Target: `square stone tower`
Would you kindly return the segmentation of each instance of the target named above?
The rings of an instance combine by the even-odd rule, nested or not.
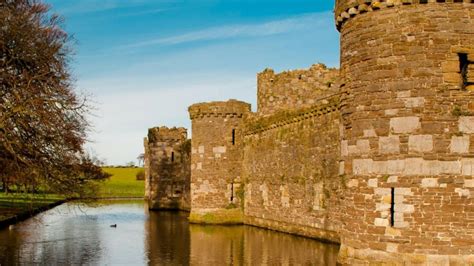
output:
[[[201,223],[242,223],[242,211],[241,204],[243,196],[243,188],[241,184],[241,172],[243,151],[242,134],[241,126],[244,118],[251,110],[250,104],[234,100],[230,100],[226,102],[215,102],[194,104],[188,108],[192,122],[191,188],[191,208],[190,221]]]
[[[170,209],[189,210],[190,206],[190,142],[187,138],[187,130],[183,128],[156,127],[149,129],[148,137],[145,141],[145,169],[146,197],[148,200],[150,209]]]

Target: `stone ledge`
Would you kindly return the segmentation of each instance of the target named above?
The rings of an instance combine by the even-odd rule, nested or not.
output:
[[[352,1],[349,3],[341,3],[344,2],[350,2],[346,0],[339,0],[335,11],[336,27],[340,31],[345,22],[359,14],[376,11],[382,9],[402,6],[405,5],[413,5],[417,4],[421,5],[438,4],[467,4],[474,3],[470,0],[463,0],[460,2],[455,2],[452,0],[446,0],[439,2],[436,0],[427,0],[427,3],[421,3],[422,0],[374,0]]]

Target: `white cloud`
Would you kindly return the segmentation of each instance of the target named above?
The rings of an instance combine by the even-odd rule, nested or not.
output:
[[[326,13],[312,13],[295,17],[278,20],[256,24],[249,24],[229,25],[209,28],[177,35],[157,38],[140,42],[120,47],[125,48],[141,47],[157,45],[173,45],[192,42],[237,38],[251,37],[268,36],[307,29],[321,25],[321,17]]]
[[[138,7],[150,3],[156,3],[156,1],[144,0],[126,0],[128,1],[120,0],[82,0],[80,1],[71,1],[67,4],[65,6],[63,1],[61,3],[63,7],[58,10],[61,14],[77,14],[94,12],[98,12],[122,8]]]
[[[125,164],[143,152],[143,139],[146,135],[148,128],[156,126],[183,126],[187,128],[190,135],[190,122],[187,108],[194,103],[236,98],[248,101],[253,103],[255,95],[255,80],[240,76],[226,77],[222,76],[211,82],[206,78],[201,80],[195,79],[184,88],[180,85],[174,84],[161,85],[159,90],[153,88],[154,82],[136,83],[135,86],[140,89],[133,90],[107,89],[105,93],[96,95],[97,107],[96,116],[91,119],[95,128],[88,138],[93,141],[86,146],[92,149],[101,157],[105,157],[109,164]],[[131,77],[122,77],[114,84],[123,83],[131,84],[138,81]],[[96,85],[104,88],[107,82],[100,79]],[[231,84],[223,88],[221,85],[225,83]],[[93,85],[96,81],[89,81],[88,84]],[[108,85],[115,88],[113,84]]]

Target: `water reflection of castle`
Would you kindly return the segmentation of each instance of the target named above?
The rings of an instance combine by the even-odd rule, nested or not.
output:
[[[188,214],[176,212],[150,212],[150,217],[146,224],[146,252],[150,265],[276,265],[336,265],[338,245],[324,244],[310,239],[300,238],[289,235],[251,227],[237,226],[213,226],[189,225],[187,218]]]

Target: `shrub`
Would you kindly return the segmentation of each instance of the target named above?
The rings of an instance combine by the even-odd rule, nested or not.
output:
[[[136,180],[145,180],[145,174],[144,170],[141,170],[137,172],[136,176]]]

